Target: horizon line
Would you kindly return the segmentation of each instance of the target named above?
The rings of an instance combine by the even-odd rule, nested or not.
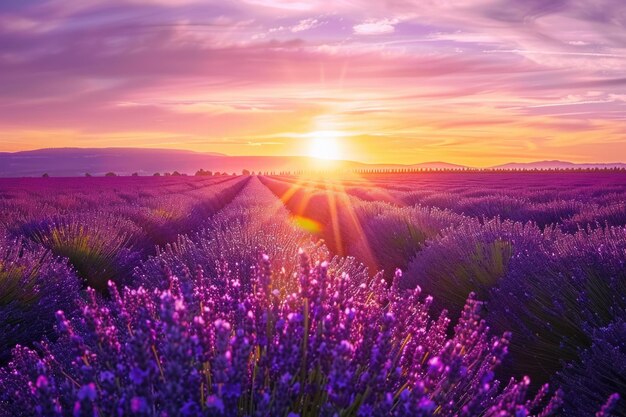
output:
[[[573,165],[572,169],[580,165],[597,165],[601,166],[620,165],[626,165],[626,162],[619,161],[603,162],[594,161],[580,162],[574,162],[569,160],[557,159],[542,159],[522,161],[516,160],[490,165],[479,166],[453,162],[449,162],[444,160],[431,160],[420,162],[407,163],[389,162],[369,162],[353,159],[330,159],[318,158],[307,155],[288,154],[284,155],[234,155],[221,152],[207,151],[199,151],[191,149],[177,148],[144,147],[132,146],[83,147],[73,146],[63,146],[61,147],[49,147],[11,151],[0,151],[0,155],[5,154],[14,155],[22,153],[55,150],[61,151],[66,150],[126,150],[149,151],[180,152],[224,158],[302,158],[330,165],[334,163],[355,163],[367,166],[386,166],[405,167],[409,168],[417,165],[438,164],[442,164],[454,166],[460,168],[479,169],[477,170],[499,168],[508,165],[528,165],[545,163],[559,163]]]

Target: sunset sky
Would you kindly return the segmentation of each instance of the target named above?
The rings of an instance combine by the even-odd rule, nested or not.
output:
[[[370,162],[414,163],[437,160],[481,166],[512,161],[559,159],[581,162],[626,161],[626,0],[222,0],[0,0],[0,152],[50,147],[144,147],[175,148],[243,155],[316,155],[328,145],[333,157]]]

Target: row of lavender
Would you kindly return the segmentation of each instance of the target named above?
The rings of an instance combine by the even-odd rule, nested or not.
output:
[[[87,285],[105,292],[108,280],[123,282],[131,280],[133,269],[147,256],[154,252],[155,245],[175,240],[179,231],[190,231],[200,227],[238,193],[245,183],[242,179],[222,180],[114,179],[94,178],[90,179],[49,179],[44,183],[38,179],[3,180],[0,189],[0,332],[0,363],[6,362],[12,347],[17,343],[28,344],[50,333],[56,309],[71,309],[81,288]]]
[[[0,371],[0,415],[68,415],[83,416],[108,415],[347,416],[451,416],[550,415],[560,411],[563,393],[544,387],[530,397],[528,377],[502,384],[495,375],[507,353],[511,337],[508,331],[494,337],[481,317],[482,304],[471,295],[452,330],[447,313],[431,314],[433,299],[417,290],[403,290],[401,272],[396,272],[390,288],[380,274],[371,277],[353,258],[340,258],[314,263],[298,248],[305,248],[314,259],[328,259],[327,249],[299,227],[285,207],[254,177],[236,198],[199,230],[166,246],[142,262],[124,289],[110,282],[108,296],[91,290],[77,300],[78,311],[57,312],[57,341],[36,344],[35,350],[17,346],[10,364]],[[618,398],[611,395],[597,416],[609,416]],[[35,285],[44,288],[49,281],[39,280]]]
[[[413,206],[417,204],[427,207],[435,207],[474,217],[500,218],[523,222],[532,221],[542,227],[557,223],[562,230],[574,231],[579,227],[594,226],[598,224],[620,225],[626,223],[626,181],[623,173],[615,172],[583,173],[536,173],[520,174],[467,174],[459,173],[407,175],[371,175],[361,178],[346,179],[341,181],[315,181],[309,184],[323,189],[332,186],[365,201],[386,202],[400,206]]]
[[[323,226],[316,231],[334,250],[363,259],[371,268],[388,270],[385,276],[389,280],[394,267],[402,267],[406,272],[400,284],[404,288],[421,288],[425,293],[433,295],[435,312],[446,309],[455,315],[462,309],[468,293],[473,290],[488,306],[483,316],[497,332],[513,331],[509,355],[503,366],[503,374],[523,375],[530,374],[535,382],[551,380],[564,387],[569,412],[591,413],[595,405],[612,392],[626,392],[626,268],[626,230],[623,221],[616,220],[613,224],[598,224],[591,228],[562,228],[562,222],[549,226],[462,215],[452,210],[421,206],[400,206],[391,202],[369,201],[354,197],[355,192],[346,192],[352,184],[335,181],[295,181],[289,178],[263,178],[264,182],[295,215],[310,219]],[[605,189],[609,196],[602,194],[604,184],[600,181],[599,186],[588,191],[589,206],[622,196],[615,191],[625,184],[617,182]],[[545,189],[555,188],[566,194],[580,182],[590,187],[592,180],[574,176],[569,184],[560,177],[556,183],[545,183]],[[496,181],[481,183],[487,190],[506,187],[505,178],[492,177]],[[369,188],[360,190],[362,194],[393,191]],[[465,193],[479,193],[477,187],[467,186]],[[523,192],[533,191],[532,183],[527,189],[512,184]],[[619,412],[626,412],[623,404]],[[413,189],[414,194],[423,190]]]

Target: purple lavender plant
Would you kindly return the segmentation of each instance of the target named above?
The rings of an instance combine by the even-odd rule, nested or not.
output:
[[[55,321],[54,314],[57,309],[62,309],[71,314],[74,310],[74,300],[78,295],[80,288],[79,280],[64,260],[55,258],[47,251],[32,244],[27,244],[21,239],[12,240],[0,237],[0,363],[5,363],[9,358],[11,349],[17,344],[29,345],[45,336],[50,335]]]
[[[129,278],[133,268],[140,258],[140,253],[133,249],[133,241],[141,234],[141,230],[133,223],[125,218],[104,212],[88,212],[64,216],[58,216],[31,224],[22,225],[20,229],[21,233],[35,242],[51,250],[55,255],[68,258],[80,276],[90,286],[104,292],[108,280],[121,280]]]
[[[593,345],[581,354],[580,361],[570,362],[558,373],[556,380],[563,388],[565,395],[564,411],[569,416],[589,416],[613,393],[626,394],[626,321],[621,318],[608,326],[598,329],[592,330]],[[626,403],[623,398],[612,397],[600,417],[613,415],[618,416],[626,415]]]
[[[490,221],[484,225],[465,225],[436,241],[417,255],[411,264],[410,271],[421,286],[443,300],[443,307],[459,309],[459,294],[472,290],[477,291],[487,302],[486,319],[496,331],[510,330],[514,334],[510,346],[511,353],[502,368],[518,376],[529,374],[539,381],[548,381],[564,362],[576,363],[580,350],[589,348],[594,340],[593,330],[606,326],[614,319],[626,316],[626,276],[623,269],[626,264],[626,230],[622,228],[602,228],[578,232],[572,235],[549,229],[542,232],[534,226],[507,222]],[[612,392],[607,388],[599,394],[601,402]],[[566,393],[566,401],[579,395],[571,390]],[[606,375],[612,371],[605,367],[596,371]],[[598,409],[601,403],[597,402],[589,406]]]
[[[428,242],[425,247],[409,262],[407,273],[402,285],[408,287],[420,286],[426,292],[434,295],[438,301],[436,305],[438,309],[448,309],[453,312],[458,311],[462,308],[466,294],[473,291],[482,299],[488,299],[490,290],[518,263],[532,262],[533,254],[542,252],[542,248],[546,243],[546,236],[550,231],[543,232],[533,224],[523,224],[495,219],[483,224],[478,221],[466,222],[440,237]]]
[[[167,289],[124,289],[121,295],[111,283],[111,302],[102,301],[91,289],[79,316],[70,321],[62,311],[57,314],[59,339],[55,344],[41,344],[37,352],[17,347],[10,365],[0,371],[0,416],[58,415],[265,416],[271,415],[310,416],[404,416],[549,415],[558,410],[561,401],[559,392],[551,400],[540,397],[527,402],[528,380],[502,385],[494,378],[494,371],[506,355],[510,334],[492,338],[480,315],[482,304],[471,295],[456,326],[448,337],[449,319],[444,314],[433,320],[428,312],[433,298],[421,296],[420,290],[402,291],[397,286],[401,276],[399,270],[389,290],[379,275],[366,281],[356,281],[347,275],[329,274],[326,262],[311,264],[307,256],[300,254],[296,293],[285,293],[276,285],[269,258],[263,257],[249,278],[255,291],[243,292],[227,270],[217,277],[198,273],[192,284],[192,299],[182,295],[180,280],[170,275]]]
[[[513,266],[489,295],[487,319],[494,329],[510,329],[515,335],[511,348],[511,367],[516,368],[518,373],[527,372],[544,381],[561,368],[561,363],[577,361],[580,350],[591,346],[595,329],[603,328],[615,320],[626,318],[626,228],[606,228],[578,232],[573,235],[555,233],[543,252],[538,252],[526,261]],[[597,371],[608,374],[611,369],[605,368]]]
[[[592,204],[571,217],[568,221],[564,222],[563,229],[575,232],[579,228],[585,229],[589,227],[597,228],[604,225],[611,226],[626,226],[626,201],[612,201],[605,205]]]
[[[376,269],[384,269],[387,280],[391,278],[396,267],[405,268],[407,263],[423,246],[427,239],[431,239],[435,237],[443,230],[460,224],[465,218],[457,214],[446,210],[416,206],[400,208],[389,206],[377,205],[378,210],[369,210],[370,206],[377,206],[369,202],[363,207],[357,207],[355,211],[362,229],[357,232],[353,231],[351,236],[348,240],[351,244],[348,252],[361,260],[373,255]]]

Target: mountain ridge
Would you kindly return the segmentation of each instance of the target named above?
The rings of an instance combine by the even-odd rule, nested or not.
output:
[[[17,177],[40,176],[44,173],[54,176],[81,176],[87,173],[94,175],[103,175],[108,172],[114,172],[120,175],[129,175],[136,172],[141,175],[177,171],[181,173],[192,174],[201,169],[217,172],[239,173],[244,169],[257,172],[274,171],[321,170],[344,169],[348,170],[371,169],[468,169],[473,167],[439,161],[410,164],[374,164],[345,160],[321,160],[305,156],[230,156],[225,154],[212,152],[200,152],[180,149],[115,147],[109,148],[87,148],[68,147],[64,148],[50,148],[13,152],[0,152],[0,177]],[[512,162],[489,167],[485,169],[519,169],[524,170],[547,169],[561,169],[626,168],[626,163],[575,163],[567,161],[547,160],[531,162]]]

